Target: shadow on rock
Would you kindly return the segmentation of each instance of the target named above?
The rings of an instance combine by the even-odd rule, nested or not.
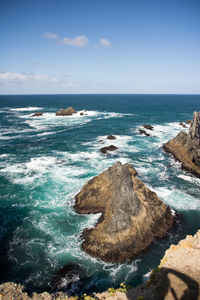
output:
[[[148,282],[134,289],[129,290],[126,295],[128,299],[132,300],[134,299],[153,300],[195,300],[199,299],[200,293],[200,289],[199,284],[197,281],[185,274],[170,268],[162,268],[158,271],[152,273]]]

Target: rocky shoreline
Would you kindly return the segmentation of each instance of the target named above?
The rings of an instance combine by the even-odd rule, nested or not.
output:
[[[91,295],[87,295],[85,294],[79,297],[68,297],[66,293],[60,292],[52,294],[45,292],[40,294],[34,293],[29,296],[25,291],[24,286],[11,282],[4,283],[0,285],[0,300],[7,300],[13,299],[20,300],[62,300],[66,299],[73,300],[107,300],[105,299],[114,300],[172,300],[176,299],[199,300],[200,298],[200,230],[193,236],[189,235],[184,239],[180,241],[177,245],[171,245],[169,249],[167,249],[164,256],[161,261],[159,266],[152,271],[147,282],[135,288],[127,287],[122,283],[120,287],[116,289],[111,288],[102,293],[95,293]]]
[[[168,153],[172,154],[176,160],[177,160],[182,163],[181,164],[182,168],[188,171],[198,177],[200,177],[200,113],[194,112],[193,119],[190,125],[189,132],[187,133],[184,131],[179,132],[177,136],[166,143],[163,147],[164,150]]]

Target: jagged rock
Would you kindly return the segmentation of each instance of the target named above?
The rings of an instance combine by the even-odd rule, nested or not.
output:
[[[108,134],[107,139],[111,140],[115,140],[116,138],[116,137],[112,135],[109,135]]]
[[[150,136],[150,134],[148,134],[145,130],[141,129],[139,129],[140,134],[143,134],[147,136]]]
[[[150,125],[146,124],[147,125],[143,125],[143,127],[149,130],[153,130],[154,127]]]
[[[191,120],[188,120],[184,123],[188,124],[191,124]]]
[[[184,128],[188,127],[182,122],[181,122],[178,124]]]
[[[37,112],[32,115],[30,116],[33,117],[38,117],[43,115],[43,113],[41,112]]]
[[[69,116],[74,114],[75,113],[77,112],[71,107],[66,108],[68,109],[63,109],[57,112],[56,111],[56,116]]]
[[[107,154],[108,151],[114,151],[118,149],[116,146],[112,145],[109,145],[111,146],[101,148],[100,151],[101,153],[106,154]]]
[[[200,112],[194,112],[193,117],[193,119],[190,125],[189,131],[188,135],[185,131],[181,131],[177,136],[166,143],[163,148],[167,152],[171,153],[176,159],[182,163],[182,167],[188,171],[192,173],[198,177],[200,177]]]
[[[160,200],[155,193],[145,186],[143,182],[136,177],[137,172],[130,164],[122,165],[119,161],[111,167],[85,184],[81,191],[75,196],[75,208],[78,213],[94,213],[101,212],[102,214],[98,222],[94,228],[85,230],[82,236],[83,240],[82,247],[88,253],[93,256],[98,257],[107,262],[121,262],[135,258],[140,253],[149,246],[155,237],[161,237],[165,235],[167,230],[172,226],[173,218],[169,207]]]

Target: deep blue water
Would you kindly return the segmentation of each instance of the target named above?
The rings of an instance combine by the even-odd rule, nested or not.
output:
[[[144,274],[159,264],[165,250],[171,243],[175,243],[188,234],[194,234],[199,227],[200,219],[200,201],[199,196],[200,180],[180,168],[180,164],[171,157],[163,152],[162,145],[183,129],[178,123],[192,118],[193,111],[200,111],[200,96],[188,95],[33,95],[24,95],[22,96],[0,96],[0,243],[0,261],[1,265],[0,282],[11,281],[19,282],[25,285],[29,291],[38,291],[51,290],[51,284],[57,270],[69,263],[74,263],[80,266],[84,275],[83,283],[80,287],[82,292],[102,291],[111,286],[117,286],[122,282],[129,284],[136,285],[140,283]],[[130,264],[107,264],[86,254],[81,248],[81,242],[80,235],[84,228],[94,225],[100,215],[93,215],[85,216],[76,214],[73,208],[73,200],[75,195],[88,180],[110,166],[117,160],[131,163],[137,169],[140,179],[159,195],[160,199],[182,214],[179,222],[170,232],[168,239],[157,239],[150,248]],[[72,106],[79,112],[71,117],[56,117],[55,112],[60,109]],[[138,130],[144,124],[150,124],[154,126],[153,137],[146,137],[139,134]],[[106,156],[98,151],[102,146],[111,144],[115,145],[120,149]],[[37,111],[45,112],[42,117],[34,118],[30,116]],[[117,139],[110,142],[105,137],[110,134],[116,135]],[[79,110],[87,109],[87,116],[80,116]]]

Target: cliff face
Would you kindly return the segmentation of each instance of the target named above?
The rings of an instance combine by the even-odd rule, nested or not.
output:
[[[75,209],[80,213],[92,213],[103,212],[95,228],[85,230],[83,234],[83,249],[91,255],[100,258],[105,261],[110,262],[120,262],[134,258],[142,251],[148,247],[154,238],[164,236],[173,223],[173,217],[168,206],[163,203],[157,196],[157,195],[144,185],[136,176],[136,170],[129,164],[122,165],[119,161],[98,176],[87,182],[76,197]]]
[[[193,119],[190,125],[189,131],[188,135],[185,131],[181,131],[177,136],[166,143],[163,148],[167,152],[171,153],[176,159],[182,163],[182,167],[188,171],[192,173],[198,177],[200,177],[200,112],[194,112],[193,117]]]

